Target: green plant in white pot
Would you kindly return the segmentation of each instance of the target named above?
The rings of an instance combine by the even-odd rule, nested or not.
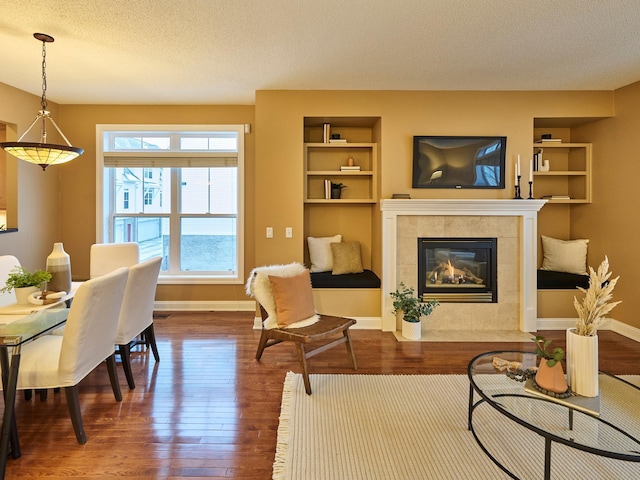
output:
[[[401,312],[402,318],[402,333],[404,337],[416,340],[421,338],[421,320],[423,316],[428,316],[440,304],[436,299],[424,302],[418,297],[416,297],[414,288],[407,286],[401,282],[398,289],[394,292],[389,293],[393,299],[393,313],[397,314]]]
[[[16,266],[9,274],[5,286],[0,291],[4,293],[14,290],[17,303],[24,304],[28,303],[27,297],[32,293],[43,289],[45,283],[51,280],[51,273],[41,270],[37,270],[30,272],[21,266]]]
[[[567,377],[570,389],[579,395],[590,397],[596,397],[599,393],[598,370],[598,343],[597,330],[606,320],[606,315],[621,301],[611,302],[612,294],[619,277],[611,279],[612,272],[609,272],[609,264],[608,257],[607,255],[596,271],[589,266],[589,289],[577,288],[586,296],[579,302],[574,296],[574,306],[578,315],[575,328],[568,329],[566,335],[566,351]]]

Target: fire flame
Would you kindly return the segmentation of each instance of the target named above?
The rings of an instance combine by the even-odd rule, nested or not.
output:
[[[455,270],[453,266],[450,261],[449,259],[447,262],[447,269],[449,273],[449,277],[453,277],[455,272]]]

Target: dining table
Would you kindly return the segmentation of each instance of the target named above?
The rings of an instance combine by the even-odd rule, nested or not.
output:
[[[18,376],[22,346],[43,335],[47,335],[57,328],[61,327],[67,320],[73,295],[81,282],[73,282],[72,291],[55,303],[47,305],[13,304],[0,306],[0,365],[5,408],[3,413],[0,443],[0,480],[4,479],[6,464],[10,453],[15,460],[20,457],[21,453],[15,416],[15,405]]]

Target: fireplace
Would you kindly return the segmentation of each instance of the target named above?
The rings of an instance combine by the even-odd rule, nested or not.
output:
[[[497,303],[497,238],[418,238],[418,293],[424,301],[435,299],[442,303]]]

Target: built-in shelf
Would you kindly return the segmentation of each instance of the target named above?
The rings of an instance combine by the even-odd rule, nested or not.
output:
[[[575,204],[580,203],[591,203],[592,199],[591,171],[592,155],[592,145],[588,143],[536,143],[532,144],[534,154],[542,152],[542,160],[549,160],[549,171],[534,171],[534,197],[539,198],[547,196],[567,196],[570,198],[548,198],[549,203]]]

